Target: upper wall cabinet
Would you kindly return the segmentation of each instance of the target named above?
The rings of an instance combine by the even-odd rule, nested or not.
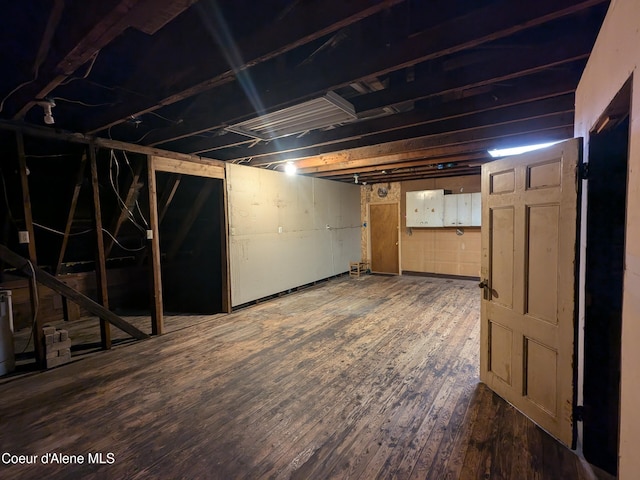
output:
[[[443,227],[466,226],[481,226],[481,193],[453,194],[445,194],[443,190],[428,190],[426,191],[407,192],[406,197],[407,214],[406,227]]]
[[[425,191],[406,192],[406,227],[444,227],[444,190],[423,190]]]

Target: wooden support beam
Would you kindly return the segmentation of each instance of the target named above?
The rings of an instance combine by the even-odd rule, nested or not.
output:
[[[301,67],[278,78],[274,75],[256,83],[269,85],[269,90],[260,95],[261,106],[266,112],[323,94],[327,91],[343,87],[351,83],[385,75],[398,70],[476,47],[600,4],[606,0],[589,0],[578,2],[574,0],[541,0],[523,5],[507,0],[501,0],[476,9],[411,36],[383,50],[353,48],[343,52],[342,62],[337,64],[336,59],[330,57],[326,62]],[[194,98],[190,115],[181,125],[154,131],[144,141],[149,145],[157,145],[222,126],[236,119],[242,119],[255,115],[255,107],[241,88],[237,87],[235,91],[221,96],[219,91],[206,92]],[[403,101],[398,98],[385,98],[383,92],[382,97],[372,96],[369,104],[363,105],[353,102],[358,112],[369,110],[373,103],[389,105]],[[570,49],[575,42],[570,42],[564,46],[560,41],[545,54],[554,55],[554,51],[566,47]],[[593,44],[589,44],[579,58],[587,58]],[[416,94],[410,82],[405,98]],[[521,59],[514,57],[513,62]]]
[[[98,302],[106,309],[108,309],[108,288],[106,270],[106,263],[104,245],[101,208],[96,156],[95,146],[89,143],[88,150],[92,185],[94,222],[96,241],[96,278]],[[107,320],[100,318],[101,345],[103,349],[111,349],[111,334],[109,324]]]
[[[205,49],[199,58],[193,59],[194,51],[182,71],[174,72],[174,79],[195,79],[177,86],[172,85],[171,94],[151,101],[157,95],[150,95],[146,98],[136,98],[97,115],[88,129],[91,134],[119,123],[132,115],[136,116],[176,102],[236,79],[238,73],[249,68],[341,29],[402,2],[404,0],[352,0],[348,2],[341,0],[314,0],[305,2],[296,2],[295,9],[298,16],[304,18],[304,21],[293,21],[285,15],[246,38],[239,39],[219,37],[220,49]],[[219,13],[209,7],[207,2],[201,2],[202,16],[212,23],[211,28],[221,31],[227,27]],[[242,51],[243,63],[230,64],[224,52]],[[151,57],[147,61],[151,66],[162,63],[162,55],[166,55],[166,49],[158,49],[157,58]],[[169,25],[166,36],[156,40],[166,43],[167,49],[175,43],[175,37],[170,35],[171,29]],[[140,92],[150,89],[144,75],[145,86],[140,87]],[[137,88],[130,85],[133,90]]]
[[[86,159],[87,159],[86,152],[83,152],[76,175],[76,179],[70,205],[62,242],[58,259],[56,266],[54,270],[55,275],[59,275],[61,272],[62,265],[66,251],[76,209],[80,192],[84,178]]]
[[[119,211],[114,217],[111,223],[109,230],[112,235],[117,238],[121,228],[127,218],[133,214],[135,203],[143,184],[139,182],[144,162],[140,161],[136,163],[134,170],[133,168],[131,181],[124,200],[124,206],[120,205]],[[110,236],[106,241],[105,246],[105,258],[108,258],[115,242]]]
[[[26,159],[23,136],[21,132],[16,132],[19,171],[23,201],[23,209],[26,231],[29,238],[27,248],[29,259],[28,266],[35,269],[37,264],[35,238],[32,215],[31,201],[28,178],[29,173],[26,163]],[[46,361],[45,356],[44,337],[41,318],[38,314],[39,297],[37,288],[33,280],[29,282],[30,301],[33,323],[32,327],[33,333],[35,360],[38,368],[44,368]]]
[[[95,22],[88,31],[81,29],[71,35],[83,32],[84,36],[75,38],[73,42],[68,42],[73,48],[54,59],[57,63],[46,62],[46,72],[40,71],[39,77],[21,93],[20,107],[14,117],[20,119],[35,105],[34,99],[44,98],[77,70],[84,65],[101,50],[130,27],[137,28],[149,34],[153,33],[191,5],[196,0],[154,0],[121,0],[114,3],[111,9],[94,20]],[[64,1],[57,1],[53,8],[41,45],[39,55],[49,50],[49,45],[64,6]],[[39,59],[40,63],[44,62],[46,56]]]
[[[34,265],[34,272],[31,271],[27,260],[12,251],[4,245],[0,244],[0,258],[8,264],[14,267],[32,279],[34,275],[37,282],[64,296],[100,318],[106,320],[111,324],[129,334],[134,338],[140,340],[148,338],[148,335],[97,303],[64,283],[60,280]]]
[[[153,156],[147,156],[147,162],[148,184],[149,208],[149,217],[151,233],[151,237],[148,241],[151,252],[151,260],[149,269],[150,279],[151,312],[152,332],[153,335],[162,335],[164,331],[163,304],[161,270],[161,257],[159,237],[159,223],[157,197],[156,174]]]
[[[211,138],[190,138],[187,145],[186,139],[179,144],[193,154],[201,154],[218,151],[225,148],[234,147],[232,156],[221,151],[217,154],[235,158],[250,157],[254,159],[266,155],[288,153],[311,147],[333,144],[425,124],[443,121],[501,108],[533,102],[574,92],[582,69],[574,71],[552,71],[534,75],[525,76],[509,83],[508,86],[488,84],[489,93],[441,103],[432,102],[424,108],[417,107],[407,112],[365,120],[330,130],[313,132],[299,137],[293,136],[280,139],[276,142],[254,145],[255,140],[231,133]],[[445,90],[440,92],[433,88],[425,91],[435,92],[433,96],[436,101],[440,99],[439,93],[450,93],[456,85],[460,86],[460,92],[469,90],[470,81],[477,78],[491,79],[489,72],[496,71],[489,65],[484,65],[481,73],[471,72],[472,78],[465,74],[450,80],[445,74],[431,74],[429,86],[439,84],[439,78],[448,78],[440,84]],[[504,62],[500,59],[501,68]]]
[[[526,139],[534,137],[538,139],[549,137],[555,139],[560,135],[569,138],[573,135],[573,113],[561,113],[549,119],[540,119],[524,120],[504,125],[496,125],[458,132],[452,132],[436,135],[350,149],[339,152],[306,157],[295,162],[299,173],[305,174],[366,166],[396,163],[419,158],[429,158],[431,152],[435,155],[445,155],[473,151],[483,144],[490,148],[497,148],[497,145],[511,138],[518,139]]]
[[[158,148],[140,145],[88,135],[43,127],[34,125],[29,125],[21,122],[11,121],[0,119],[0,130],[5,130],[17,132],[34,137],[50,139],[88,145],[89,143],[93,143],[97,147],[107,149],[114,149],[146,155],[152,155],[196,164],[200,165],[224,167],[225,163],[211,158],[205,158],[193,155],[169,151]]]
[[[166,186],[163,192],[163,194],[159,202],[158,225],[162,224],[162,222],[178,188],[180,184],[182,176],[179,174],[172,174],[169,178]]]
[[[184,240],[187,236],[210,194],[213,189],[213,182],[205,180],[204,185],[196,197],[193,203],[190,207],[187,215],[184,219],[177,231],[167,255],[167,260],[172,261],[177,254]]]

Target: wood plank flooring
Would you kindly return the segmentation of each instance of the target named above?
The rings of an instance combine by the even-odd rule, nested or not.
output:
[[[0,463],[0,478],[51,479],[105,478],[238,479],[592,479],[594,475],[578,456],[560,445],[478,381],[479,292],[475,281],[405,276],[400,277],[364,276],[357,278],[341,277],[318,286],[225,315],[184,319],[192,324],[163,336],[102,352],[50,371],[16,378],[0,385],[0,454],[39,455],[37,463],[30,465]],[[54,453],[83,456],[84,464],[42,464],[40,455]],[[111,464],[87,463],[89,453],[101,453]]]

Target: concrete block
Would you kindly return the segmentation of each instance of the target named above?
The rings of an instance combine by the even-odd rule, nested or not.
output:
[[[45,337],[45,345],[47,345],[48,346],[53,344],[54,342],[54,334],[46,334]]]
[[[68,335],[68,331],[63,329],[64,330],[59,330],[60,336],[60,342],[65,341],[69,338]]]
[[[55,334],[56,330],[57,329],[53,326],[45,326],[42,328],[44,336],[48,335],[52,335]]]
[[[59,342],[60,342],[61,338],[61,336],[60,331],[56,331],[56,333],[54,335],[54,343]]]

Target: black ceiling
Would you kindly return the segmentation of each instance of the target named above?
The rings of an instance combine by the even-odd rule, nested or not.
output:
[[[3,73],[0,77],[1,119],[44,126],[42,100],[52,100],[55,123],[48,127],[279,170],[286,160],[295,159],[301,173],[347,181],[357,173],[362,181],[385,181],[475,173],[488,158],[487,148],[565,138],[573,135],[574,92],[607,9],[609,1],[543,0],[532,2],[473,0],[458,1],[424,0],[267,0],[180,0],[25,0],[3,3],[0,26]],[[331,90],[354,105],[357,120],[268,141],[259,140],[225,130],[228,125],[325,95]]]

